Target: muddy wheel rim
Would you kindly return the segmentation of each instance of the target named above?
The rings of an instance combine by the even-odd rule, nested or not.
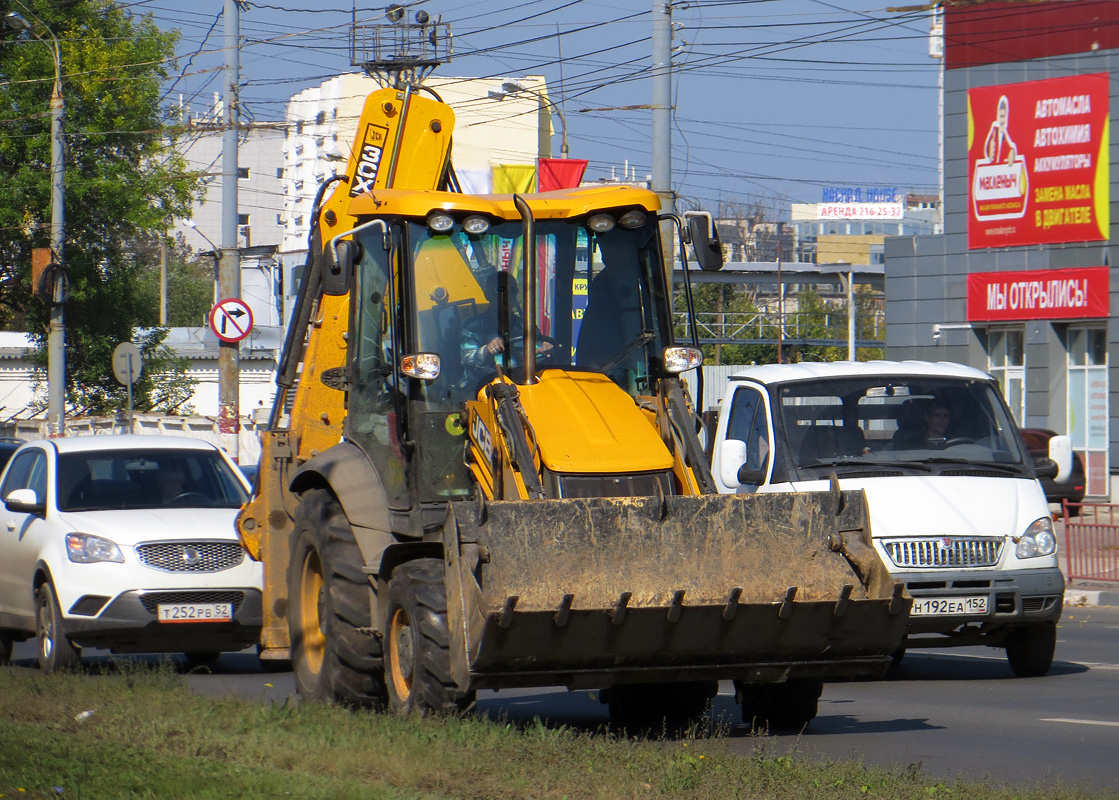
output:
[[[396,693],[402,701],[408,701],[411,697],[414,669],[414,657],[411,624],[405,609],[399,608],[394,609],[389,629],[389,654],[390,674]]]
[[[315,675],[321,672],[324,658],[326,638],[324,633],[323,604],[322,592],[323,586],[322,568],[317,552],[311,550],[304,558],[301,570],[300,585],[300,609],[299,630],[302,637],[302,654],[307,667]]]

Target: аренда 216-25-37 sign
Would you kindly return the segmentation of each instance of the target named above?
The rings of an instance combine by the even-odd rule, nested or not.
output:
[[[1109,213],[1109,78],[1106,72],[968,90],[969,204],[968,240],[970,249],[1099,240],[1108,239]]]

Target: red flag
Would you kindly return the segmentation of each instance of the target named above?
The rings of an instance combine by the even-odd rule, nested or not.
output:
[[[578,188],[588,164],[588,160],[573,159],[539,158],[538,163],[538,191],[548,191],[567,188]]]

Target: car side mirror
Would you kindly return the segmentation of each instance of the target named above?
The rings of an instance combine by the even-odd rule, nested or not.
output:
[[[4,500],[5,507],[10,511],[18,513],[41,514],[45,511],[45,503],[39,500],[35,491],[29,488],[23,488],[12,491]]]
[[[760,485],[765,482],[766,469],[749,468],[745,463],[738,471],[738,480],[741,485]]]
[[[342,240],[333,243],[333,247],[327,249],[324,259],[324,263],[321,278],[321,286],[323,294],[330,296],[339,296],[346,295],[350,289],[355,266],[361,258],[361,245],[351,240]]]
[[[696,259],[703,271],[716,271],[721,269],[723,265],[723,252],[716,225],[708,213],[696,213],[688,217],[688,229]]]
[[[1053,477],[1054,483],[1062,483],[1068,480],[1071,475],[1073,466],[1073,457],[1071,439],[1068,435],[1058,435],[1051,438],[1049,442],[1049,459],[1056,463],[1057,471]]]
[[[746,442],[735,439],[726,439],[719,445],[720,477],[723,484],[730,489],[737,489],[742,483],[739,478],[740,471],[745,468],[748,455],[748,448]]]

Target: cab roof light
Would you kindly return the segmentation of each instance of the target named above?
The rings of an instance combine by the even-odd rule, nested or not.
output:
[[[490,226],[489,220],[484,217],[477,215],[470,215],[463,222],[463,230],[470,234],[476,235],[485,233]]]
[[[613,229],[616,223],[614,217],[608,214],[597,214],[590,217],[587,222],[587,226],[593,231],[597,233],[604,233]]]
[[[647,219],[647,215],[642,211],[638,209],[632,209],[621,216],[617,222],[624,228],[633,229],[638,228],[644,225]]]
[[[444,212],[434,212],[428,215],[426,222],[429,228],[436,233],[448,233],[454,226],[454,218],[450,215]]]

